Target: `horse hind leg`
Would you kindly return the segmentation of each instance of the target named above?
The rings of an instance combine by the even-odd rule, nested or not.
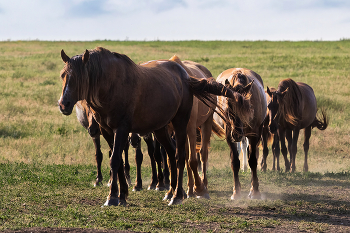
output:
[[[189,186],[188,195],[191,195],[192,183],[190,183],[194,178],[193,194],[200,197],[200,196],[204,196],[207,192],[206,188],[199,175],[198,170],[198,164],[196,148],[196,138],[197,138],[195,125],[190,122],[189,123],[187,127],[187,132],[190,150],[188,163],[190,168],[192,172],[188,172],[188,177],[189,183],[188,181]],[[193,179],[192,177],[193,174]]]
[[[304,133],[304,143],[303,145],[305,157],[304,158],[304,169],[303,167],[304,172],[308,172],[308,158],[309,144],[309,140],[311,136],[311,128],[312,130],[311,126],[307,126],[309,127],[305,128]]]
[[[129,146],[129,142],[127,142],[124,148],[124,169],[125,177],[127,181],[129,188],[132,185],[130,173],[130,167],[128,155]]]
[[[201,134],[202,138],[200,154],[201,155],[202,167],[202,184],[203,182],[205,188],[204,192],[199,196],[202,197],[209,199],[208,184],[207,172],[208,166],[208,159],[210,142],[211,132],[212,128],[213,116],[209,117],[208,118],[201,127]]]
[[[160,144],[155,138],[155,153],[160,153],[160,156],[162,161],[162,165],[164,180],[165,189],[168,190],[170,187],[170,173],[168,163],[167,154],[164,147],[160,145]]]
[[[170,168],[170,178],[171,176],[170,182],[170,186],[168,191],[163,199],[164,200],[170,200],[173,196],[173,194],[176,188],[177,182],[177,169],[175,157],[175,147],[173,144],[169,134],[166,127],[164,127],[154,132],[156,139],[164,148],[168,157]]]
[[[102,177],[101,168],[101,164],[103,159],[103,155],[101,149],[100,140],[100,136],[97,136],[92,138],[95,148],[95,156],[97,168],[97,176],[96,180],[94,184],[94,187],[102,185],[103,175]]]
[[[149,134],[143,137],[143,138],[147,145],[148,150],[148,154],[150,158],[151,164],[152,173],[151,182],[149,186],[148,185],[148,190],[156,190],[158,182],[157,169],[155,155],[155,149],[154,142],[152,136],[152,134]]]
[[[136,179],[135,184],[132,191],[141,191],[142,189],[142,184],[141,167],[143,160],[143,154],[141,150],[141,139],[137,134],[133,133],[130,138],[130,142],[133,147],[135,148],[135,152],[136,170]]]

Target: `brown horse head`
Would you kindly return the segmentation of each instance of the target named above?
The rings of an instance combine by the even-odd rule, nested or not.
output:
[[[250,103],[249,99],[250,95],[250,91],[254,80],[250,82],[249,81],[248,77],[239,71],[239,72],[234,73],[232,77],[231,82],[227,79],[225,81],[225,86],[229,89],[240,94],[236,100],[239,104],[233,103],[233,100],[228,101],[228,107],[229,111],[233,117],[233,131],[230,133],[234,140],[238,142],[242,140],[243,134],[244,136],[243,127],[244,123],[248,123],[249,118],[241,119],[236,113],[243,109],[250,109]],[[237,106],[245,106],[242,108]]]
[[[275,133],[278,128],[278,125],[282,119],[289,124],[296,126],[301,118],[301,109],[300,104],[301,106],[302,95],[300,90],[297,84],[291,79],[286,79],[279,82],[278,89],[271,89],[267,88],[267,93],[271,99],[268,104],[269,120],[270,118],[269,126],[271,133]]]
[[[279,118],[280,117],[279,110],[280,103],[282,103],[282,100],[288,89],[286,90],[282,93],[279,92],[274,88],[272,86],[271,90],[268,86],[267,89],[267,93],[269,98],[268,98],[267,102],[269,121],[269,129],[271,133],[275,133],[276,132],[278,128]]]
[[[65,64],[64,68],[61,71],[60,75],[62,79],[63,83],[61,96],[58,102],[59,107],[62,114],[67,115],[71,114],[74,106],[77,102],[77,101],[85,99],[86,93],[82,93],[82,88],[78,87],[82,85],[81,81],[88,80],[87,73],[86,65],[89,59],[89,52],[87,49],[84,54],[79,56],[75,56],[71,58],[68,57],[62,49],[61,53],[61,57]],[[84,79],[78,78],[76,77],[84,77]]]

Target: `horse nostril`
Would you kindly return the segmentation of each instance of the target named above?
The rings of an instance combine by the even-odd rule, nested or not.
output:
[[[69,101],[65,104],[66,105],[64,106],[68,108],[69,107],[71,103]]]

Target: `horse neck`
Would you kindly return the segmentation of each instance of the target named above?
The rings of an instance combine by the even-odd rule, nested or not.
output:
[[[120,97],[124,95],[130,95],[130,93],[126,93],[127,89],[132,93],[132,89],[129,87],[134,84],[139,72],[137,65],[133,66],[129,64],[121,59],[114,60],[108,61],[108,65],[104,65],[102,69],[98,71],[91,69],[88,72],[90,80],[89,87],[89,91],[87,101],[96,111],[102,111],[102,109],[107,109],[116,104],[114,101],[120,101]],[[113,100],[113,103],[110,101]]]

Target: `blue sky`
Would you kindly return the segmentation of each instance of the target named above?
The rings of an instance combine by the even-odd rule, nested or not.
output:
[[[350,0],[215,0],[93,0],[33,0],[29,1],[11,0],[0,0],[0,40],[80,40],[84,41],[89,40],[165,40],[270,40],[274,41],[287,40],[329,40],[350,39]]]

